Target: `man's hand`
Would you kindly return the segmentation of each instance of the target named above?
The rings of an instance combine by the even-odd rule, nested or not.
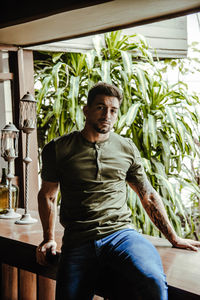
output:
[[[173,246],[177,248],[187,249],[189,250],[198,251],[198,248],[200,248],[200,243],[199,241],[195,241],[190,239],[185,239],[178,237],[177,237],[175,241],[172,242]]]
[[[50,240],[48,241],[44,241],[37,247],[36,252],[36,259],[37,263],[38,263],[45,266],[49,265],[48,258],[48,253],[50,253],[50,255],[56,256],[56,250],[57,244],[54,240]]]

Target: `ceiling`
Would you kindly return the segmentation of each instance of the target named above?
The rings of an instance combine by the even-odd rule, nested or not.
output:
[[[162,21],[156,22],[149,24],[138,26],[133,27],[122,30],[122,35],[132,36],[128,41],[137,42],[140,35],[144,36],[148,44],[149,49],[152,53],[153,57],[166,58],[183,58],[187,56],[188,45],[187,34],[187,16],[180,17]],[[75,52],[84,53],[90,50],[95,49],[95,45],[97,36],[95,35],[87,36],[49,43],[34,46],[26,47],[28,49],[38,51],[61,52]],[[100,39],[103,46],[105,42],[103,34],[98,34],[98,39]],[[192,16],[196,18],[197,14],[194,14]],[[133,37],[134,34],[138,34]]]
[[[25,46],[37,45],[51,42],[64,40],[113,30],[123,28],[127,28],[150,23],[200,11],[200,0],[180,0],[176,1],[172,0],[115,0],[102,1],[76,0],[61,1],[57,0],[52,3],[44,5],[45,1],[36,1],[28,1],[24,4],[20,6],[20,1],[8,1],[1,5],[2,16],[0,22],[0,44],[8,45]]]

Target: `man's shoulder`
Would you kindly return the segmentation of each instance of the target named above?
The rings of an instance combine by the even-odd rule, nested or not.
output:
[[[114,132],[112,132],[111,135],[112,142],[114,142],[118,143],[123,147],[127,148],[131,150],[134,150],[136,147],[134,143],[130,138],[122,136]]]
[[[53,139],[52,141],[57,145],[59,145],[69,143],[76,139],[79,135],[80,132],[78,131],[75,131],[68,133],[61,136]]]
[[[69,151],[75,147],[77,140],[77,139],[79,136],[79,131],[74,131],[72,132],[53,139],[48,143],[44,146],[43,151],[43,155],[51,154],[52,155],[56,155],[56,157],[61,154],[64,153],[66,153],[66,148]]]

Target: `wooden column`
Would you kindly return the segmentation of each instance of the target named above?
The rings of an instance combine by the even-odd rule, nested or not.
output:
[[[38,295],[37,296],[37,300],[54,300],[55,298],[55,292],[56,284],[55,280],[49,279],[45,277],[41,276],[38,276],[37,287],[37,291]]]
[[[2,278],[1,295],[1,299],[4,300],[18,300],[18,279],[17,268],[10,266],[6,264],[2,264]]]
[[[36,280],[36,274],[20,269],[19,272],[19,289],[18,300],[35,300],[37,299]],[[44,300],[46,299],[44,298],[43,298]]]
[[[33,55],[33,51],[20,49],[16,52],[10,53],[10,66],[11,70],[14,74],[13,84],[12,88],[13,94],[13,106],[14,122],[18,128],[19,124],[19,100],[29,91],[34,97],[34,76]],[[37,143],[37,130],[34,130],[30,137],[30,155],[29,155],[33,162],[29,166],[29,209],[32,210],[32,209],[37,210],[37,204],[38,182],[38,157],[37,150],[38,152]],[[20,188],[20,207],[24,207],[24,171],[25,167],[23,161],[24,156],[25,158],[25,134],[20,131],[19,148],[19,157],[16,161],[16,175],[19,176]]]

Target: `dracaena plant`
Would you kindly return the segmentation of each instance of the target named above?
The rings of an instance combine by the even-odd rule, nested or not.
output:
[[[94,37],[94,49],[84,54],[80,53],[35,53],[35,72],[36,96],[38,103],[38,131],[39,151],[48,140],[76,129],[82,129],[84,123],[83,106],[86,102],[88,91],[93,84],[99,81],[103,81],[117,85],[123,91],[124,97],[119,113],[119,117],[114,129],[119,134],[132,139],[140,151],[146,172],[152,185],[161,195],[169,217],[177,233],[181,236],[199,237],[197,230],[199,221],[197,204],[200,198],[200,189],[193,173],[187,171],[186,160],[193,161],[200,155],[198,145],[193,141],[199,138],[198,128],[199,124],[198,111],[199,100],[197,96],[189,94],[186,84],[180,82],[170,85],[168,81],[163,79],[163,74],[158,62],[154,60],[146,42],[143,37],[136,35],[128,36],[122,35],[121,30]],[[132,212],[133,222],[141,232],[153,235],[160,235],[147,216],[136,194],[128,188],[128,202]],[[183,205],[183,192],[186,187],[190,190],[190,202],[189,209]],[[191,206],[196,211],[195,215],[191,213]]]

